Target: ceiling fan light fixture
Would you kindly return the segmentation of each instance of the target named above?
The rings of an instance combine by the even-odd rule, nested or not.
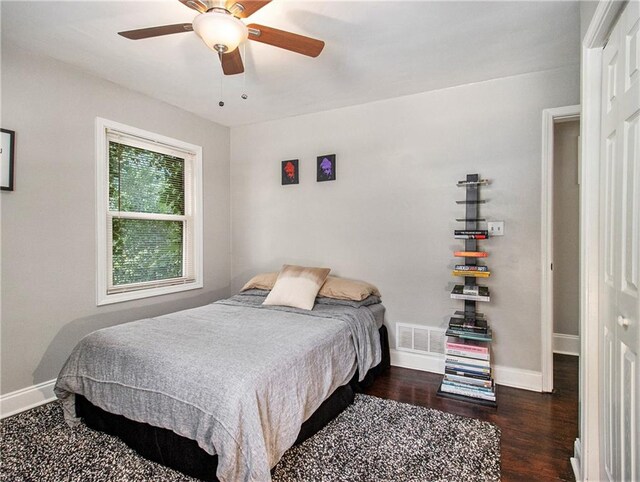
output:
[[[248,30],[245,24],[239,19],[230,14],[227,10],[220,8],[216,8],[196,16],[193,22],[193,29],[201,38],[209,48],[219,53],[228,53],[234,51],[238,46],[242,42],[248,38]]]

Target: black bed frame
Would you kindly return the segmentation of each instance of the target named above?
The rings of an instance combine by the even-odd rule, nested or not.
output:
[[[218,458],[216,454],[212,456],[199,447],[196,441],[180,436],[170,430],[131,420],[124,417],[105,411],[94,405],[81,395],[76,395],[76,415],[83,418],[89,427],[118,437],[143,457],[179,471],[187,475],[207,481],[218,481],[216,473]],[[353,402],[356,393],[373,384],[375,377],[390,368],[390,354],[387,328],[383,325],[379,330],[382,349],[382,361],[370,370],[362,381],[358,382],[359,377],[357,372],[349,383],[338,388],[302,425],[294,445],[301,443],[319,431]]]

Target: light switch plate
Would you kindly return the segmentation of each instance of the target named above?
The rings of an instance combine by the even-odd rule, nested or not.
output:
[[[504,221],[491,221],[487,223],[489,235],[490,237],[499,236],[503,236],[504,234]]]

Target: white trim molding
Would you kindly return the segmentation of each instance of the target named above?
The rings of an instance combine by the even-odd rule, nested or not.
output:
[[[583,480],[581,472],[581,464],[582,450],[580,440],[578,437],[574,442],[574,456],[570,458],[570,461],[574,475],[576,481],[580,481]]]
[[[570,335],[557,333],[553,333],[553,353],[576,356],[579,356],[580,352],[580,340],[579,336],[575,335]]]
[[[581,103],[582,107],[581,130],[581,160],[580,227],[580,331],[579,398],[580,404],[579,435],[580,458],[574,458],[577,465],[574,469],[579,481],[591,481],[602,480],[599,419],[600,409],[600,354],[599,309],[598,288],[600,259],[599,254],[599,194],[600,172],[600,143],[602,56],[603,48],[617,17],[627,3],[613,0],[600,0],[582,43],[581,66]]]
[[[45,382],[12,392],[5,394],[0,397],[0,419],[5,418],[55,400],[56,398],[53,391],[56,379]]]
[[[542,392],[542,374],[539,372],[509,367],[493,365],[495,384],[538,392]],[[405,352],[391,349],[391,365],[399,367],[412,369],[440,374],[444,374],[444,356],[426,355],[415,353]]]
[[[541,264],[541,334],[542,390],[550,393],[553,389],[553,324],[553,273],[552,269],[553,257],[553,213],[554,201],[553,197],[554,183],[554,125],[557,123],[580,119],[580,105],[552,108],[543,110],[542,116],[541,205],[541,245],[542,249]]]
[[[497,365],[493,365],[493,370],[495,383],[498,385],[538,392],[542,392],[542,373],[537,371],[516,368]]]
[[[99,117],[95,117],[96,209],[96,302],[97,306],[145,298],[155,296],[203,288],[203,197],[202,174],[202,147],[179,140]],[[190,189],[185,188],[185,206],[185,216],[164,216],[169,220],[183,220],[192,227],[192,234],[184,238],[185,254],[184,264],[192,267],[184,278],[178,278],[175,283],[168,284],[158,283],[138,284],[138,289],[110,292],[111,262],[111,235],[109,234],[110,218],[113,212],[109,210],[109,131],[114,131],[131,145],[146,146],[150,143],[155,151],[176,155],[180,152],[186,153],[185,157],[185,183]],[[136,215],[137,219],[150,217],[146,215]]]
[[[434,373],[443,374],[444,372],[444,355],[437,355],[423,354],[392,349],[390,351],[391,365],[399,367],[412,369]]]

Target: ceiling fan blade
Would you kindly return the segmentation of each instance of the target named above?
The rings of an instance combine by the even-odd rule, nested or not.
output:
[[[270,0],[226,0],[225,4],[225,8],[231,12],[234,15],[240,18],[246,18],[248,17],[272,1]]]
[[[247,26],[249,30],[249,39],[271,45],[305,55],[312,57],[317,57],[323,50],[325,43],[319,40],[265,26],[255,24],[251,24]]]
[[[239,74],[244,72],[244,68],[242,58],[240,52],[238,48],[237,48],[231,52],[222,54],[219,55],[221,62],[223,71],[225,75],[232,75]]]
[[[206,4],[199,0],[178,0],[184,5],[201,13],[205,13],[208,9]]]
[[[181,24],[177,24],[146,28],[121,32],[118,32],[119,35],[132,40],[136,40],[160,36],[191,31],[193,30],[192,24],[188,23],[183,23]]]

